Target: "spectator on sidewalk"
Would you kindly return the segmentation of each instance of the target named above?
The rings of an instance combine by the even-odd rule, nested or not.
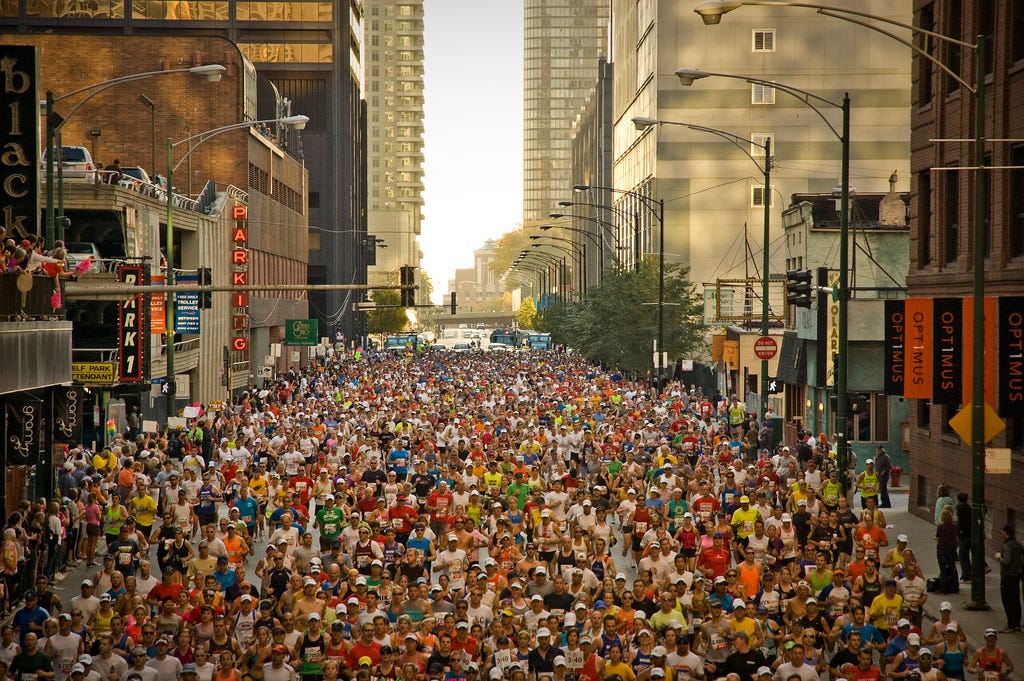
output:
[[[952,511],[948,508],[942,512],[939,524],[935,531],[936,547],[936,555],[939,569],[937,593],[957,593],[959,589],[956,567],[958,536],[957,526],[955,525]]]
[[[1000,551],[994,555],[1000,563],[1000,592],[1003,606],[1007,621],[1004,633],[1021,632],[1021,604],[1020,583],[1022,564],[1022,548],[1014,535],[1014,527],[1008,524],[1003,527],[1004,543]],[[991,629],[986,631],[986,640],[988,637],[988,631],[995,631]]]
[[[935,524],[937,525],[942,522],[942,512],[948,508],[950,511],[954,511],[953,501],[953,497],[949,496],[949,488],[944,485],[939,485],[939,487],[935,492]]]
[[[958,532],[958,555],[960,563],[960,570],[961,582],[972,582],[972,543],[971,539],[972,527],[972,509],[968,501],[968,495],[964,492],[958,492],[955,509]]]
[[[878,445],[876,452],[875,463],[875,469],[878,479],[879,508],[892,508],[888,488],[892,465],[891,459],[882,445]]]

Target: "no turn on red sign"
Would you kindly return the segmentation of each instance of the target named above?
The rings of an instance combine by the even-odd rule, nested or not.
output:
[[[778,345],[776,340],[770,336],[761,336],[754,342],[754,351],[756,356],[760,359],[765,361],[773,359],[778,354]]]

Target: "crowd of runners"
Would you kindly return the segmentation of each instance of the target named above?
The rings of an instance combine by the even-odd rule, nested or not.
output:
[[[873,465],[853,483],[859,493],[844,493],[827,436],[805,433],[785,447],[735,397],[709,394],[674,381],[660,391],[562,352],[429,353],[329,355],[165,437],[128,432],[97,452],[71,449],[59,484],[63,499],[28,505],[6,522],[2,549],[5,599],[14,615],[0,642],[0,676],[20,681],[330,681],[336,679],[424,681],[673,681],[960,680],[1002,681],[1013,668],[993,629],[985,632],[986,647],[971,651],[946,602],[939,623],[922,622],[925,580],[905,536],[888,537]],[[82,563],[92,566],[75,597],[62,601],[49,580]]]

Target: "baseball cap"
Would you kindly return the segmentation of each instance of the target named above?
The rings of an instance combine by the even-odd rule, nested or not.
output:
[[[946,632],[958,632],[958,625],[952,622],[948,624],[947,625],[945,629]]]
[[[906,534],[901,534],[897,536],[897,541],[900,542],[906,543],[908,542],[908,538]]]
[[[651,652],[651,656],[656,657],[663,657],[667,656],[667,649],[663,646],[658,645],[654,647]]]
[[[905,618],[901,618],[897,623],[897,628],[908,627],[912,624],[910,622],[909,620]]]
[[[991,636],[998,637],[998,633],[996,629],[994,628],[987,628],[984,633],[985,638],[986,637]]]
[[[181,668],[180,674],[197,674],[197,669],[194,663],[187,663],[182,665],[182,670]]]
[[[556,655],[553,660],[553,666],[566,666],[566,658],[561,655]]]
[[[739,498],[740,503],[749,503],[750,499],[747,495],[743,495]]]
[[[75,673],[80,673],[85,674],[85,667],[78,663],[76,663],[71,666],[70,673],[74,674]]]
[[[758,668],[757,673],[758,677],[766,675],[771,676],[774,674],[770,668],[771,667],[763,666]]]
[[[952,611],[952,607],[950,602],[948,601],[944,601],[940,603],[940,611]]]
[[[550,630],[544,627],[542,627],[537,630],[536,634],[538,638],[550,636]]]
[[[788,513],[783,513],[781,517],[781,521],[784,522],[791,522],[792,520],[792,516]]]
[[[650,672],[650,676],[653,678],[663,678],[665,675],[665,671],[663,667],[653,667]]]
[[[358,666],[372,666],[372,659],[368,656],[363,656],[358,659]]]
[[[917,633],[912,633],[907,636],[907,641],[908,645],[920,645],[920,637]]]

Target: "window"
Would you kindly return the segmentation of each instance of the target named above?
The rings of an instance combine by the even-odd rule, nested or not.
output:
[[[764,185],[753,185],[751,189],[751,206],[756,207],[763,207],[765,204],[765,189]],[[771,201],[770,205],[774,205],[773,196],[771,196],[774,192],[774,186],[772,186],[769,192],[769,200]]]
[[[773,133],[767,133],[762,132],[758,133],[752,133],[750,138],[751,142],[750,154],[756,159],[761,160],[764,158],[764,147],[766,143],[770,142],[770,153],[774,156],[775,149]]]
[[[985,201],[983,221],[984,233],[984,253],[986,258],[990,257],[992,252],[992,210],[994,198],[991,191],[992,183],[992,171],[981,172],[981,195]],[[983,166],[990,167],[992,163],[992,158],[991,153],[986,153],[984,157]]]
[[[931,233],[932,229],[931,196],[931,170],[926,170],[918,173],[917,211],[918,265],[919,269],[927,267],[931,264]]]
[[[994,0],[980,0],[977,4],[978,20],[978,24],[980,28],[979,34],[986,36],[985,52],[984,56],[985,60],[985,74],[992,74],[994,71],[994,44],[995,40],[994,31],[994,25],[997,11]]]
[[[925,106],[931,103],[933,96],[933,63],[928,59],[918,55],[916,59],[921,71],[919,82],[919,93],[918,106]],[[921,8],[919,24],[922,31],[934,31],[934,6],[930,4]],[[922,33],[923,50],[930,55],[932,39],[926,33]]]
[[[752,52],[775,52],[775,29],[754,29],[752,35]]]
[[[1009,171],[1009,186],[1006,194],[1009,202],[1008,236],[1008,257],[1013,258],[1024,256],[1024,145],[1016,145],[1011,148],[1010,155],[1010,165],[1016,168]]]
[[[1010,24],[1011,22],[1011,48],[1010,50],[1011,58],[1014,62],[1024,59],[1024,0],[1012,0],[1010,9],[1011,15]]]
[[[946,29],[944,32],[946,36],[959,40],[962,34],[963,14],[962,2],[951,2]],[[962,65],[962,46],[951,43],[946,43],[947,56],[946,63],[953,74],[960,74]],[[960,86],[959,82],[947,73],[947,94],[957,92]]]
[[[959,253],[959,224],[960,198],[959,194],[960,174],[956,163],[946,165],[947,170],[943,171],[943,234],[942,251],[943,263],[947,265],[956,263]]]
[[[928,400],[916,400],[917,412],[917,426],[922,429],[930,429],[930,418],[931,402]]]
[[[759,83],[751,83],[751,104],[775,104],[775,88],[770,85]]]

